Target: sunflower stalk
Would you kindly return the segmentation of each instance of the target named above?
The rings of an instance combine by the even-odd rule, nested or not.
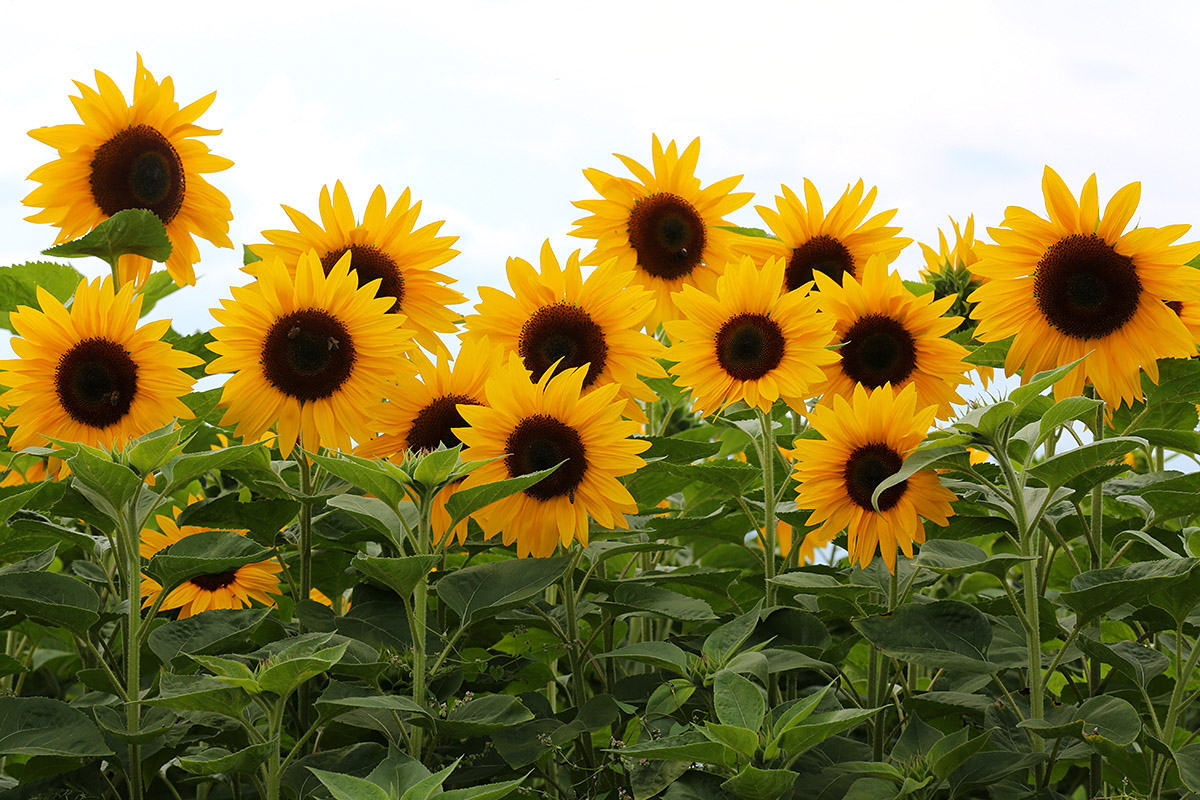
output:
[[[294,608],[310,596],[312,585],[312,504],[302,501],[298,520],[299,534],[300,582],[298,595],[294,597]],[[313,484],[311,468],[303,440],[303,433],[300,433],[295,452],[300,472],[301,490],[306,499],[313,495]],[[306,681],[300,685],[297,696],[297,715],[298,735],[302,735],[309,725],[310,691],[310,683]],[[303,622],[299,622],[299,632],[304,634],[305,628]]]
[[[1090,542],[1091,563],[1090,568],[1096,570],[1102,568],[1103,554],[1102,529],[1103,525],[1103,482],[1099,482],[1092,490],[1090,521],[1087,529]],[[1092,752],[1089,761],[1089,771],[1088,798],[1099,798],[1103,791],[1103,761],[1100,753]],[[1088,674],[1089,696],[1096,697],[1099,691],[1101,664],[1099,657],[1094,656],[1089,659]],[[1105,423],[1105,404],[1102,400],[1096,409],[1093,432],[1095,441],[1104,439]],[[1100,622],[1096,620],[1093,631],[1096,639],[1100,640]],[[1095,385],[1089,385],[1087,388],[1089,395],[1096,397]]]
[[[140,729],[141,639],[141,562],[139,550],[140,528],[137,517],[138,501],[144,484],[140,484],[121,515],[117,529],[117,535],[124,564],[127,609],[126,622],[125,682],[126,704],[126,730],[129,736],[127,774],[129,782],[129,797],[133,800],[141,800],[143,793],[140,745],[135,742]]]
[[[767,609],[775,607],[777,590],[774,583],[777,567],[776,553],[777,543],[776,496],[774,482],[774,439],[771,420],[767,412],[757,409],[761,435],[761,446],[758,453],[763,474],[764,494],[764,565],[766,604]]]
[[[408,613],[412,643],[413,662],[412,667],[412,699],[420,707],[425,707],[427,668],[426,640],[427,632],[426,626],[428,603],[428,580],[426,575],[416,583],[411,604],[405,604],[405,609]],[[425,488],[420,495],[417,555],[425,555],[431,552],[432,529],[431,516],[436,489]],[[423,729],[414,726],[411,733],[412,751],[411,756],[420,762],[424,744]],[[447,530],[446,539],[451,534]]]

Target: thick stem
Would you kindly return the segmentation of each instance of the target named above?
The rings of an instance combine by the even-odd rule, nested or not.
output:
[[[140,493],[140,486],[125,511],[124,518],[117,530],[117,535],[122,538],[125,561],[126,599],[128,605],[125,628],[126,638],[125,662],[126,672],[126,729],[132,738],[138,734],[140,727],[140,685],[141,681],[140,664],[141,636],[141,561],[139,549],[140,533],[136,518],[136,510]],[[141,800],[144,791],[143,787],[140,745],[132,743],[128,744],[128,768],[129,792],[131,800]]]
[[[761,447],[759,454],[763,474],[764,494],[764,522],[763,533],[764,547],[765,605],[768,609],[774,607],[776,603],[777,588],[773,581],[776,576],[777,562],[776,554],[777,540],[776,503],[774,480],[775,445],[770,416],[759,408],[758,415],[761,431]]]
[[[574,705],[577,710],[582,709],[588,698],[587,686],[584,674],[583,643],[578,634],[577,601],[574,574],[582,554],[582,548],[575,546],[572,559],[563,577],[563,591],[565,608],[567,643],[567,651],[572,677],[572,690]],[[577,740],[580,753],[589,770],[594,769],[596,763],[591,741],[591,733],[583,732]]]
[[[309,597],[312,589],[312,505],[308,502],[302,502],[298,520],[299,530],[300,580],[299,592],[294,598],[294,608]],[[313,486],[310,463],[303,445],[303,433],[295,450],[300,472],[302,494],[308,499],[313,493]],[[300,685],[297,695],[297,717],[298,727],[297,736],[303,735],[309,726],[310,683],[306,681]],[[304,633],[306,628],[300,621],[299,632]]]
[[[1102,527],[1103,523],[1103,482],[1095,486],[1092,491],[1091,516],[1088,528],[1089,546],[1091,560],[1090,569],[1101,569],[1103,557]],[[1088,798],[1099,798],[1103,792],[1103,762],[1100,753],[1092,753],[1089,762]],[[1101,663],[1098,657],[1091,657],[1089,665],[1088,674],[1089,696],[1095,697],[1099,690]],[[1105,406],[1103,402],[1097,406],[1093,432],[1095,442],[1104,439],[1105,417],[1104,411]],[[1100,639],[1100,623],[1097,618],[1094,628],[1095,638]],[[1095,390],[1092,386],[1090,395],[1095,396]]]
[[[427,676],[426,631],[428,600],[428,581],[426,575],[415,585],[409,621],[412,640],[413,663],[412,700],[423,709],[426,704],[426,680]],[[430,552],[432,534],[431,517],[433,497],[431,492],[421,497],[417,542],[418,555],[424,555]],[[411,733],[413,751],[410,755],[417,760],[421,760],[424,743],[423,729],[414,726]]]
[[[271,746],[270,756],[266,768],[266,779],[265,794],[266,800],[280,800],[281,795],[280,786],[282,772],[281,755],[281,743],[283,708],[282,701],[275,706],[271,706],[268,713],[269,739]]]

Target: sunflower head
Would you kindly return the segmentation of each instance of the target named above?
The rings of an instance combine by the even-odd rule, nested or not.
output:
[[[23,305],[9,317],[18,336],[10,343],[18,358],[0,362],[0,385],[12,387],[0,397],[0,403],[14,407],[5,424],[14,428],[8,446],[14,451],[46,444],[46,437],[117,449],[127,441],[169,424],[175,418],[191,419],[192,414],[180,398],[188,393],[195,382],[181,370],[202,363],[196,356],[174,349],[160,339],[170,326],[169,319],[138,326],[142,299],[129,282],[116,292],[111,278],[79,283],[69,312],[54,296],[40,287],[36,290],[41,311]]]
[[[406,317],[388,312],[390,299],[376,296],[376,281],[360,287],[349,269],[351,256],[345,254],[327,274],[315,250],[302,256],[293,277],[279,258],[260,263],[256,282],[233,290],[233,300],[222,300],[222,308],[211,310],[220,325],[212,331],[215,341],[208,346],[220,356],[207,366],[208,372],[233,372],[222,391],[221,407],[226,409],[221,425],[237,424],[235,434],[254,441],[277,422],[281,453],[286,457],[302,435],[304,448],[314,450],[322,446],[348,450],[352,439],[364,441],[370,431],[369,416],[397,375],[414,369],[403,355],[411,346],[411,331],[401,328]]]
[[[1115,194],[1100,214],[1095,174],[1086,181],[1078,201],[1056,172],[1047,167],[1042,180],[1048,219],[1020,207],[1009,207],[1001,227],[988,229],[995,245],[976,245],[980,258],[972,270],[987,281],[968,298],[976,304],[971,316],[979,321],[974,337],[985,342],[1015,337],[1006,358],[1006,371],[1028,380],[1033,374],[1083,359],[1054,386],[1058,399],[1080,394],[1086,381],[1093,383],[1098,394],[1112,407],[1141,399],[1140,370],[1157,382],[1157,359],[1168,357],[1190,357],[1196,353],[1196,340],[1168,302],[1200,302],[1200,287],[1187,263],[1200,254],[1200,243],[1174,244],[1190,226],[1141,227],[1125,232],[1140,198],[1140,183],[1128,184]]]
[[[741,400],[766,412],[780,397],[799,408],[822,377],[822,367],[836,362],[837,354],[825,348],[833,341],[832,318],[818,311],[817,298],[804,292],[783,293],[784,261],[771,257],[761,270],[748,256],[730,264],[719,278],[712,296],[687,285],[674,299],[685,318],[664,323],[672,342],[667,358],[677,362],[671,371],[678,376],[675,384],[692,390],[698,412],[715,413],[734,401]]]
[[[449,307],[465,301],[465,296],[447,286],[455,280],[433,270],[459,254],[452,247],[458,237],[439,236],[442,220],[415,227],[422,203],[413,201],[407,188],[389,209],[382,186],[373,191],[360,222],[354,213],[346,191],[339,180],[330,194],[328,186],[322,187],[319,200],[320,225],[297,210],[283,205],[296,230],[269,230],[262,232],[271,244],[254,245],[250,248],[265,261],[278,257],[293,274],[302,256],[315,249],[325,272],[329,273],[344,255],[351,254],[351,268],[361,287],[377,281],[377,296],[391,299],[387,312],[404,315],[419,344],[437,355],[450,354],[437,334],[454,332],[457,315]],[[247,266],[246,271],[256,274],[259,261]]]
[[[468,474],[462,485],[464,489],[530,473],[561,464],[556,471],[525,490],[487,506],[475,516],[488,538],[502,533],[505,545],[516,542],[519,556],[550,556],[560,542],[566,547],[573,539],[587,545],[589,518],[608,528],[628,527],[624,515],[636,511],[636,502],[617,478],[635,471],[645,463],[637,454],[649,447],[649,441],[629,439],[639,428],[638,423],[620,418],[624,404],[617,396],[619,386],[610,383],[584,395],[582,388],[587,369],[580,367],[555,374],[549,370],[535,383],[518,358],[510,358],[486,384],[487,405],[458,407],[470,427],[457,429],[465,448],[463,460],[488,461]]]
[[[787,291],[794,291],[814,280],[816,274],[823,274],[839,282],[845,273],[855,277],[870,257],[876,256],[889,265],[912,240],[898,236],[901,228],[886,225],[896,213],[895,208],[867,218],[877,193],[875,186],[864,195],[864,183],[860,180],[845,191],[826,215],[816,187],[805,178],[803,201],[787,185],[781,186],[783,195],[775,197],[776,209],[760,206],[755,208],[777,238],[759,237],[742,237],[738,239],[738,250],[760,260],[776,256],[785,262],[784,283]]]
[[[752,193],[733,193],[742,176],[727,178],[702,189],[695,173],[701,143],[696,139],[680,154],[673,140],[664,150],[656,135],[652,140],[652,171],[627,156],[617,156],[635,177],[622,179],[592,168],[583,173],[602,198],[573,202],[590,215],[578,220],[572,235],[597,240],[596,248],[583,263],[596,266],[612,259],[634,272],[634,281],[654,293],[656,305],[646,323],[651,330],[662,321],[679,317],[671,296],[686,284],[710,289],[719,271],[733,255],[733,245],[738,235],[721,228],[730,224],[723,218],[749,202]]]
[[[488,287],[480,287],[481,303],[475,307],[479,313],[466,317],[465,342],[485,336],[507,351],[516,353],[536,381],[548,372],[585,367],[584,391],[615,383],[620,385],[619,396],[626,400],[626,414],[637,421],[646,421],[635,400],[653,402],[657,396],[638,376],[665,377],[665,372],[655,359],[666,354],[659,341],[639,331],[654,305],[654,295],[635,283],[634,271],[612,259],[597,267],[585,281],[582,277],[576,250],[561,267],[547,240],[540,251],[540,272],[524,259],[509,258],[507,271],[513,295]]]
[[[138,58],[132,103],[128,103],[113,80],[97,70],[96,89],[76,81],[81,96],[70,98],[83,122],[36,129],[29,135],[59,151],[57,159],[36,169],[28,178],[43,184],[26,197],[23,204],[44,209],[27,219],[49,223],[61,228],[56,243],[82,236],[105,219],[125,209],[149,209],[163,222],[173,247],[165,266],[180,286],[195,283],[193,265],[200,260],[193,234],[221,247],[233,247],[227,235],[232,216],[228,199],[202,176],[229,168],[233,162],[215,155],[197,137],[220,133],[194,124],[215,98],[215,92],[182,108],[174,98],[173,82],[169,77],[158,83]],[[119,280],[144,283],[153,263],[142,256],[125,255],[119,261]]]
[[[898,389],[914,384],[919,405],[935,404],[942,419],[952,415],[952,403],[964,403],[956,387],[969,382],[965,375],[972,367],[963,360],[969,352],[962,346],[944,337],[958,326],[962,318],[945,315],[954,300],[948,297],[935,301],[931,294],[913,295],[879,257],[872,257],[862,269],[861,280],[844,273],[839,284],[823,274],[817,276],[822,308],[832,316],[838,345],[836,362],[826,367],[824,383],[817,388],[826,400],[836,395],[849,397],[858,384],[872,390],[888,383]]]
[[[186,618],[210,609],[236,609],[250,606],[252,599],[269,606],[275,606],[275,599],[271,595],[279,595],[279,576],[283,567],[275,559],[245,565],[233,571],[197,576],[172,590],[160,605],[160,610],[167,611],[179,608],[179,619]],[[194,526],[180,526],[176,523],[182,509],[173,506],[171,516],[156,515],[159,531],[144,529],[141,534],[139,551],[141,558],[150,559],[161,550],[187,537],[211,529]],[[162,585],[143,574],[141,588],[144,608],[152,606],[162,592]],[[202,501],[202,496],[188,496],[187,506]],[[246,530],[232,531],[245,536]]]
[[[940,485],[936,472],[924,470],[881,492],[877,511],[872,499],[877,486],[900,469],[905,457],[922,442],[935,417],[936,406],[918,408],[916,388],[911,385],[896,393],[889,384],[870,392],[858,385],[850,398],[834,397],[831,404],[817,406],[810,417],[812,427],[825,438],[796,440],[794,452],[799,507],[812,510],[806,524],[820,526],[811,534],[826,542],[846,529],[850,562],[868,566],[877,550],[894,573],[897,547],[911,558],[914,544],[925,541],[921,517],[943,526],[952,512],[953,493]]]

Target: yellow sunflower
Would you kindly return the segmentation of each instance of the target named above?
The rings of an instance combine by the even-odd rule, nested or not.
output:
[[[733,256],[733,246],[739,235],[720,228],[730,224],[723,218],[748,203],[753,193],[733,193],[742,176],[729,177],[703,189],[694,174],[701,144],[697,138],[680,155],[673,140],[664,151],[656,135],[652,140],[653,172],[627,156],[617,155],[636,179],[619,178],[595,169],[584,169],[584,175],[603,198],[573,202],[575,206],[591,214],[574,222],[578,227],[570,235],[597,240],[596,248],[582,263],[596,266],[616,257],[620,266],[634,270],[634,282],[654,292],[655,306],[645,325],[652,330],[662,321],[680,317],[671,296],[687,284],[710,290],[718,273]]]
[[[714,296],[687,285],[674,299],[685,319],[664,323],[673,343],[666,358],[677,362],[670,371],[677,376],[676,385],[692,390],[697,412],[711,414],[738,400],[767,412],[779,398],[800,409],[814,386],[822,380],[822,367],[837,361],[837,355],[826,347],[833,342],[832,317],[818,311],[818,298],[805,292],[783,292],[784,261],[771,257],[761,270],[748,256],[738,262],[730,263],[717,282]]]
[[[842,275],[848,273],[855,277],[870,257],[876,256],[889,265],[912,240],[898,236],[901,228],[886,225],[896,213],[895,208],[866,219],[877,193],[875,186],[864,196],[864,185],[861,180],[847,189],[826,215],[816,187],[805,178],[803,202],[787,185],[781,186],[783,195],[775,197],[777,210],[762,206],[755,206],[761,217],[778,238],[741,237],[738,241],[739,251],[762,261],[769,257],[780,257],[786,264],[784,278],[787,291],[793,291],[813,280],[815,274],[822,273],[840,282]]]
[[[178,618],[183,619],[211,609],[237,609],[250,606],[251,598],[269,606],[276,606],[275,600],[270,595],[279,595],[279,577],[282,567],[275,559],[245,565],[229,572],[197,576],[172,590],[160,606],[162,612],[180,608]],[[141,534],[139,550],[141,557],[148,560],[161,550],[180,541],[185,537],[211,529],[193,526],[179,526],[176,521],[182,510],[177,507],[173,507],[172,516],[156,515],[160,531],[144,529]],[[144,608],[150,607],[162,592],[161,584],[143,574],[140,590]],[[188,505],[202,501],[201,497],[189,496]],[[244,536],[246,531],[233,531]]]
[[[618,397],[619,385],[609,383],[585,395],[581,392],[587,369],[580,367],[555,374],[547,370],[535,384],[517,358],[510,358],[486,384],[487,406],[459,405],[459,411],[470,426],[455,431],[467,448],[463,460],[489,461],[466,476],[464,489],[541,470],[565,461],[555,472],[527,489],[483,508],[476,517],[487,538],[502,534],[505,545],[517,542],[518,556],[551,556],[560,541],[566,547],[573,539],[588,544],[589,516],[606,528],[627,528],[624,514],[636,512],[636,502],[617,478],[635,471],[646,463],[637,454],[649,447],[649,441],[628,438],[639,430],[640,424],[620,418],[624,404]]]
[[[657,395],[638,376],[667,377],[655,358],[665,356],[665,347],[639,329],[654,306],[654,295],[637,284],[633,270],[610,259],[582,280],[578,250],[571,254],[562,268],[547,240],[540,252],[540,273],[528,262],[519,258],[508,259],[507,272],[514,296],[490,287],[480,287],[481,304],[474,306],[479,313],[466,317],[465,342],[485,335],[505,350],[517,353],[536,381],[547,371],[587,366],[584,391],[614,383],[620,386],[619,396],[626,400],[626,416],[645,423],[645,416],[634,400],[654,402]]]
[[[1191,335],[1194,343],[1200,344],[1200,301],[1192,300],[1185,302],[1177,300],[1167,300],[1166,304],[1179,318]]]
[[[1079,203],[1060,177],[1047,166],[1042,183],[1049,220],[1021,207],[1008,207],[1002,227],[988,230],[996,244],[976,246],[981,258],[973,270],[989,280],[968,298],[977,304],[971,316],[979,321],[974,337],[985,342],[1015,337],[1006,358],[1006,371],[1013,375],[1020,369],[1024,382],[1036,373],[1085,358],[1054,386],[1056,399],[1079,395],[1088,381],[1111,407],[1141,400],[1140,369],[1157,382],[1157,358],[1193,356],[1196,350],[1192,334],[1165,301],[1200,302],[1200,285],[1193,270],[1183,265],[1200,254],[1200,243],[1173,245],[1190,227],[1186,225],[1126,230],[1140,199],[1140,183],[1131,183],[1117,192],[1100,215],[1095,174],[1085,182]]]
[[[415,228],[422,203],[412,201],[407,187],[389,211],[382,186],[374,189],[360,223],[355,216],[347,194],[339,180],[331,196],[327,186],[322,188],[319,200],[321,226],[297,210],[282,206],[296,227],[296,231],[274,230],[262,231],[271,244],[254,245],[250,248],[265,261],[278,256],[293,274],[301,257],[314,248],[327,274],[345,253],[351,253],[351,267],[361,287],[378,279],[377,295],[391,299],[389,311],[404,315],[418,343],[435,354],[448,356],[448,350],[437,334],[455,332],[458,315],[448,307],[466,301],[464,296],[446,285],[456,280],[432,270],[459,254],[451,248],[458,237],[438,236],[442,220]],[[246,271],[255,274],[259,261],[247,266]]]
[[[461,443],[454,429],[467,425],[458,409],[460,405],[484,405],[486,398],[484,388],[487,380],[503,358],[503,351],[483,336],[463,344],[452,368],[442,357],[436,366],[418,348],[409,353],[420,377],[403,376],[388,389],[388,402],[378,405],[371,419],[371,428],[383,432],[359,446],[356,453],[368,457],[384,457],[402,460],[407,451],[432,451],[441,446],[452,448]],[[461,483],[457,481],[441,490],[434,499],[431,517],[435,545],[441,542],[451,518],[444,505]],[[452,532],[462,544],[467,537],[467,523],[464,519]]]
[[[0,385],[12,387],[0,397],[0,403],[14,407],[5,424],[14,428],[8,446],[13,451],[46,444],[46,437],[109,448],[120,448],[127,440],[160,428],[177,418],[192,418],[191,412],[179,398],[189,393],[195,381],[180,370],[201,364],[201,360],[159,340],[171,325],[168,319],[137,326],[142,302],[130,282],[115,293],[111,277],[78,284],[70,310],[40,286],[37,291],[41,311],[23,305],[9,317],[19,338],[10,340],[17,359],[0,362]]]
[[[413,368],[404,356],[411,344],[411,331],[401,328],[405,316],[387,313],[391,299],[376,296],[376,282],[360,287],[349,271],[350,255],[344,255],[327,275],[315,250],[301,256],[294,278],[278,257],[261,263],[255,283],[232,290],[234,300],[222,300],[222,308],[211,310],[220,326],[212,330],[215,341],[208,346],[220,356],[206,367],[209,373],[232,372],[222,391],[221,406],[226,409],[220,425],[237,424],[235,435],[252,442],[278,421],[278,445],[285,459],[302,435],[302,446],[312,452],[323,446],[349,451],[352,439],[363,441],[370,432],[369,416],[397,375]]]
[[[51,476],[48,470],[48,460],[43,458],[37,460],[23,468],[18,465],[10,464],[0,483],[0,488],[14,486],[39,483]]]
[[[43,184],[24,199],[23,204],[44,209],[27,219],[60,227],[57,243],[82,236],[104,220],[122,210],[135,208],[152,210],[164,224],[173,247],[165,267],[178,285],[195,284],[193,266],[200,258],[193,233],[220,247],[233,247],[227,235],[232,216],[228,199],[202,176],[229,168],[233,162],[215,155],[197,137],[220,133],[194,124],[215,98],[214,92],[181,109],[174,97],[173,81],[168,77],[160,83],[145,69],[139,55],[132,104],[128,104],[113,80],[96,70],[97,90],[77,81],[80,97],[70,97],[83,123],[40,128],[30,132],[30,136],[58,150],[59,158],[36,169],[28,178]],[[152,262],[142,256],[126,255],[119,260],[119,280],[141,285],[150,273]]]
[[[818,406],[811,415],[811,426],[823,436],[823,440],[797,439],[793,453],[797,467],[793,476],[798,482],[796,505],[813,510],[806,523],[820,526],[814,533],[827,542],[846,528],[850,561],[867,567],[878,550],[891,572],[895,571],[897,545],[911,559],[914,543],[925,542],[921,516],[943,527],[952,513],[953,492],[941,485],[935,471],[923,470],[881,493],[877,512],[870,501],[877,485],[900,469],[905,456],[920,444],[935,419],[936,407],[930,404],[918,410],[916,386],[909,385],[897,394],[889,384],[870,392],[856,385],[850,402],[839,396],[831,404]]]
[[[838,345],[836,362],[825,368],[825,382],[816,388],[826,403],[834,396],[849,397],[858,384],[871,390],[889,383],[898,390],[912,383],[916,388],[919,405],[936,404],[939,418],[948,418],[953,412],[951,403],[964,403],[955,387],[969,382],[965,375],[972,367],[962,360],[969,354],[964,347],[944,337],[961,323],[961,317],[942,316],[954,302],[953,296],[934,301],[931,294],[913,295],[879,257],[872,257],[863,267],[860,280],[844,272],[840,284],[822,273],[817,275],[821,307],[833,317]]]
[[[336,606],[332,599],[316,588],[315,587],[310,589],[309,599],[327,606],[331,608],[335,614],[342,615],[348,612],[352,604],[350,600],[344,596],[339,595],[337,599]]]

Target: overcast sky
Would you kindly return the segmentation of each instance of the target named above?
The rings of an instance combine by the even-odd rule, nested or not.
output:
[[[281,202],[315,216],[320,186],[342,179],[358,212],[376,184],[383,184],[390,200],[408,186],[424,204],[421,222],[444,219],[462,254],[443,268],[469,296],[478,284],[503,285],[506,257],[534,258],[547,236],[560,254],[588,243],[565,235],[582,214],[569,202],[595,196],[580,171],[589,166],[624,175],[613,151],[649,162],[651,133],[681,142],[703,140],[697,173],[704,185],[737,173],[758,204],[770,205],[782,182],[798,190],[811,177],[828,205],[859,177],[879,188],[876,210],[896,208],[906,236],[935,244],[937,228],[974,212],[979,229],[998,223],[1007,204],[1043,209],[1039,183],[1044,164],[1054,166],[1076,192],[1090,173],[1098,173],[1102,203],[1127,181],[1142,180],[1141,225],[1200,222],[1200,119],[1195,34],[1200,28],[1200,4],[1103,2],[733,3],[681,2],[506,2],[334,4],[232,2],[116,4],[0,0],[0,264],[30,260],[53,241],[56,229],[27,222],[21,200],[35,185],[24,178],[54,153],[26,135],[34,127],[79,121],[67,99],[75,79],[94,85],[93,68],[107,72],[130,98],[137,51],[156,78],[172,76],[183,104],[215,90],[218,99],[199,123],[225,132],[206,141],[236,166],[208,178],[232,199],[234,243],[258,243],[262,229],[288,227]],[[178,293],[157,309],[184,332],[212,325],[206,310],[248,277],[239,271],[241,253],[202,245],[198,287]],[[915,243],[896,262],[908,277],[923,260]],[[752,204],[733,217],[737,224],[762,226]],[[102,274],[103,264],[75,262],[90,275]]]

